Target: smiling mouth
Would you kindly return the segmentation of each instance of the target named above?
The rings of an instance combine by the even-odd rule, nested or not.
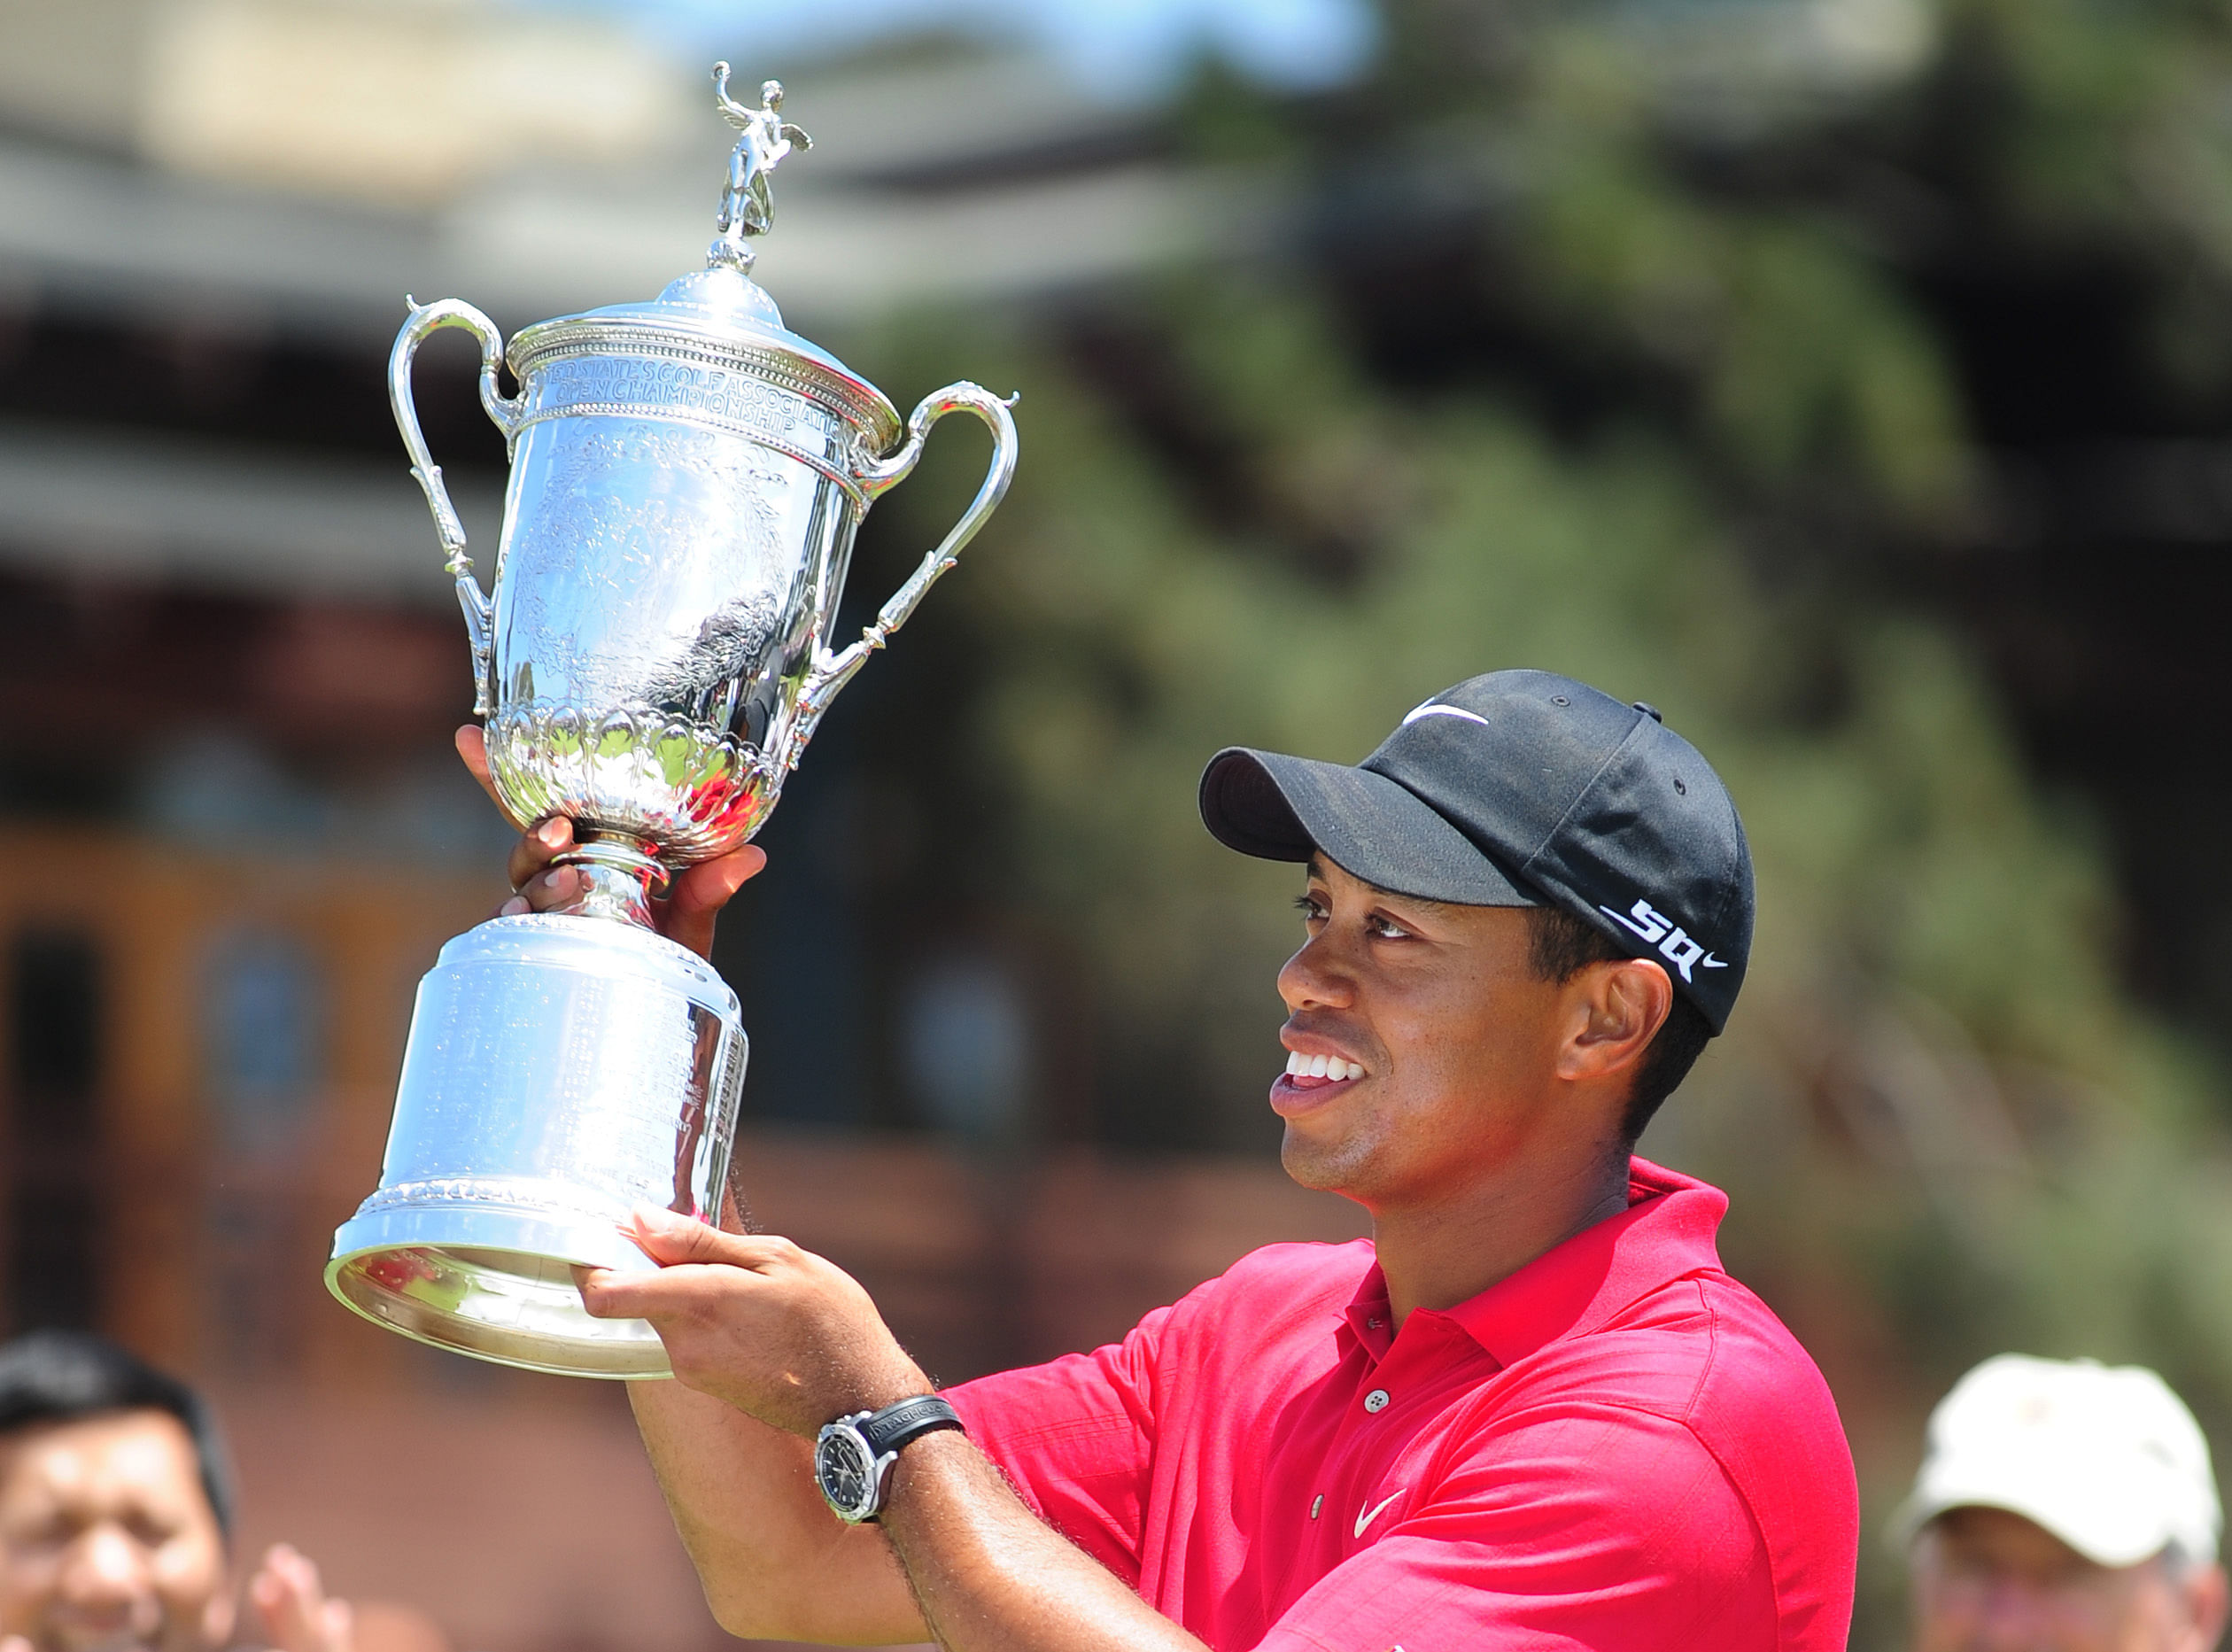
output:
[[[1314,1090],[1366,1077],[1367,1070],[1360,1064],[1337,1057],[1303,1054],[1290,1051],[1281,1083],[1297,1090]]]

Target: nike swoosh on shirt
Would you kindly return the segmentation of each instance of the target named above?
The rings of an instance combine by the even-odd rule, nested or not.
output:
[[[1363,1536],[1367,1529],[1390,1505],[1399,1498],[1407,1488],[1402,1488],[1370,1509],[1360,1512],[1354,1525],[1354,1536],[1360,1539]]]

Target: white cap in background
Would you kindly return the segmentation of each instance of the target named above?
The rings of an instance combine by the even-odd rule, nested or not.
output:
[[[1895,1520],[1894,1537],[1903,1543],[1937,1516],[1961,1506],[2001,1509],[2027,1518],[2092,1561],[2110,1568],[2135,1564],[2174,1544],[2190,1559],[2214,1561],[2223,1519],[2206,1443],[2192,1414],[2155,1372],[2140,1367],[2109,1368],[2091,1360],[2062,1361],[2006,1353],[1986,1361],[1962,1377],[1932,1413],[1926,1454],[1913,1493]]]

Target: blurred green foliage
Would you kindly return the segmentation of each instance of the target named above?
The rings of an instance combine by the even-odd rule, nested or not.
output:
[[[1898,1644],[1900,1580],[1877,1535],[1918,1453],[1920,1413],[1969,1362],[2003,1347],[2157,1364],[2232,1447],[2232,1184],[2220,1138],[2224,1075],[2134,1004],[2118,980],[2116,895],[2088,822],[2029,776],[1988,682],[1958,634],[1881,577],[1886,559],[1940,552],[1985,529],[1993,505],[1942,322],[1914,295],[1913,248],[1980,235],[2137,270],[2165,370],[2196,399],[2220,395],[2232,345],[2232,33],[2222,8],[2151,0],[1877,0],[1573,8],[1415,0],[1391,5],[1383,67],[1331,105],[1281,105],[1207,70],[1179,120],[1196,154],[1286,188],[1329,226],[1301,257],[1198,270],[1112,302],[1094,351],[1040,323],[972,322],[980,377],[1024,385],[1025,464],[942,620],[965,634],[973,763],[1010,822],[974,874],[1000,898],[1055,914],[1089,962],[1103,1135],[1224,1148],[1268,1144],[1276,964],[1294,941],[1294,875],[1213,846],[1194,813],[1195,778],[1218,747],[1243,742],[1353,761],[1419,699],[1474,671],[1538,665],[1654,702],[1721,768],[1746,818],[1758,860],[1760,927],[1745,1003],[1644,1148],[1732,1189],[1724,1253],[1817,1349],[1853,1429],[1870,1521],[1857,1647]],[[1526,374],[1379,372],[1342,294],[1343,261],[1369,259],[1373,208],[1423,176],[1455,196],[1500,326],[1592,393],[1586,419],[1555,417]],[[947,319],[884,341],[889,379],[931,384],[961,324]],[[957,468],[900,506],[925,527],[963,485]]]

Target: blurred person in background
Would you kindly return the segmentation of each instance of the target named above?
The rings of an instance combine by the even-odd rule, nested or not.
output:
[[[1276,1648],[1279,1652],[1529,1645],[1752,1652],[1842,1652],[1851,1609],[1858,1524],[1851,1461],[1829,1392],[1809,1357],[1765,1306],[1721,1269],[1715,1238],[1725,1196],[1631,1156],[1640,1129],[1724,1023],[1742,980],[1753,922],[1751,862],[1732,802],[1709,764],[1654,711],[1543,671],[1476,677],[1419,705],[1360,767],[1233,748],[1213,758],[1199,788],[1204,822],[1228,848],[1306,868],[1301,947],[1278,973],[1286,1070],[1270,1089],[1290,1175],[1368,1208],[1374,1240],[1261,1248],[1109,1347],[935,1392],[855,1280],[796,1246],[645,1208],[631,1229],[659,1272],[584,1271],[590,1311],[651,1321],[680,1381],[630,1384],[641,1432],[717,1617],[732,1633],[851,1644],[935,1639],[948,1648]],[[666,933],[703,952],[719,905],[764,859],[750,848],[677,877]],[[514,854],[512,914],[562,905],[577,889],[565,822],[532,830]],[[487,784],[478,729],[459,746]]]
[[[232,1645],[237,1618],[229,1555],[234,1497],[224,1446],[207,1404],[191,1389],[105,1339],[83,1332],[35,1331],[0,1347],[0,1652],[205,1652]],[[326,1598],[315,1566],[288,1545],[270,1548],[246,1591],[275,1652],[444,1652],[446,1642],[430,1622],[406,1609],[377,1608],[360,1617],[347,1602]]]
[[[2207,1652],[2217,1646],[2228,1617],[2228,1577],[2217,1560],[2222,1516],[2206,1441],[2190,1412],[2154,1371],[2005,1353],[1985,1361],[1963,1377],[1933,1412],[1918,1483],[1892,1528],[1909,1557],[1916,1652]]]

